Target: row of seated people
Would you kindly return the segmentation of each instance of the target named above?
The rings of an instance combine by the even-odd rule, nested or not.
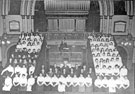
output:
[[[105,58],[98,57],[100,58],[97,57],[93,57],[93,62],[94,60],[95,68],[98,64],[100,67],[104,67],[102,66],[105,65],[108,67],[110,66],[114,68],[116,65],[120,66],[121,68],[123,66],[122,61],[121,59],[117,58],[107,58],[103,57]]]
[[[74,89],[78,89],[78,92],[85,92],[86,87],[87,88],[91,89],[90,88],[92,85],[92,79],[89,74],[87,77],[83,77],[82,73],[78,78],[75,74],[72,78],[69,74],[67,77],[64,77],[62,74],[59,78],[55,75],[52,77],[51,77],[48,75],[43,76],[41,72],[39,75],[39,76],[35,77],[37,76],[33,77],[34,76],[30,75],[30,77],[29,77],[22,75],[23,76],[18,76],[17,74],[12,78],[9,76],[8,75],[5,79],[4,85],[2,89],[4,91],[9,91],[13,90],[18,91],[34,91],[35,88],[38,91],[45,91],[43,90],[47,91],[52,90],[61,92],[65,92],[66,90],[72,92],[72,89],[74,92]]]
[[[99,88],[104,87],[102,88],[107,88],[107,87],[109,88],[109,92],[116,92],[116,87],[118,88],[122,87],[126,89],[128,86],[129,88],[129,80],[127,78],[128,71],[126,67],[125,69],[125,66],[123,66],[121,57],[120,57],[119,53],[115,47],[115,44],[113,40],[113,37],[107,37],[109,38],[105,37],[107,38],[107,42],[106,40],[102,41],[104,38],[104,36],[97,37],[93,36],[89,37],[90,39],[91,51],[92,51],[94,66],[95,66],[95,70],[97,77],[97,79],[95,81],[95,86],[97,86]],[[103,79],[100,77],[98,76],[102,76],[105,78]],[[112,78],[107,79],[107,77],[111,77]],[[115,79],[113,77],[117,78],[118,79],[113,80]],[[120,76],[121,79],[119,79]],[[122,80],[123,77],[124,80]],[[126,83],[126,87],[125,85]],[[120,87],[117,87],[118,86]]]
[[[43,36],[42,35],[37,33],[31,33],[33,32],[29,33],[23,33],[19,36],[19,40],[16,47],[18,50],[24,50],[24,48],[27,52],[28,50],[28,53],[32,53],[33,51],[38,52],[41,50],[41,46],[43,41]]]
[[[11,55],[9,56],[8,63],[15,67],[17,65],[23,66],[21,65],[26,64],[24,65],[29,66],[29,64],[34,64],[35,66],[36,62],[36,61],[39,55],[37,54],[39,53],[29,53],[25,51],[20,52],[19,50],[15,49],[15,51],[11,52]]]
[[[89,72],[85,73],[84,74],[86,66],[83,66],[79,75],[75,73],[80,69],[80,67],[72,68],[71,67],[70,73],[66,72],[67,70],[64,66],[59,69],[61,70],[58,70],[58,67],[54,69],[51,66],[48,72],[47,73],[44,69],[45,66],[42,66],[40,75],[35,76],[31,76],[34,75],[34,71],[30,71],[30,69],[28,69],[28,74],[27,72],[27,68],[23,66],[23,68],[21,69],[16,69],[16,71],[10,75],[7,75],[5,79],[5,84],[4,82],[3,90],[8,91],[10,91],[13,86],[15,85],[15,87],[19,85],[20,89],[17,87],[17,90],[26,91],[32,91],[32,87],[35,83],[37,86],[37,90],[41,91],[41,89],[44,90],[42,86],[41,88],[42,85],[46,85],[46,88],[50,88],[48,90],[52,89],[50,87],[51,84],[51,87],[55,87],[55,91],[57,85],[57,91],[61,92],[65,92],[66,89],[65,88],[66,86],[71,88],[70,86],[77,87],[75,86],[80,86],[78,90],[81,92],[85,92],[85,90],[87,91],[90,89],[86,90],[86,87],[90,87],[92,83],[91,72],[91,68],[89,68],[90,70]],[[45,81],[49,81],[49,83],[48,84],[44,82]],[[3,71],[4,73],[6,69],[4,69],[1,74],[3,74]],[[29,80],[29,79],[33,79],[34,80]],[[28,85],[30,84],[31,86]],[[73,90],[75,90],[74,88]],[[75,69],[77,70],[74,70]]]
[[[95,69],[96,73],[96,75],[103,76],[117,76],[115,77],[119,76],[124,77],[122,76],[127,76],[128,75],[128,71],[126,67],[124,66],[123,65],[120,69],[118,65],[117,64],[114,68],[110,66],[108,67],[107,68],[105,64],[103,67],[104,68],[102,68],[97,65]]]
[[[92,40],[90,41],[98,42],[96,41],[101,42],[108,42],[113,40],[113,37],[111,35],[105,34],[101,34],[99,35],[95,34],[91,34],[88,36],[88,39]]]
[[[119,77],[119,76],[115,78],[113,77],[107,78],[109,77],[103,76],[105,77],[99,76],[97,76],[97,78],[94,83],[94,84],[97,88],[98,89],[100,90],[98,91],[108,91],[109,89],[109,92],[114,93],[115,93],[118,88],[118,90],[123,89],[121,90],[127,89],[130,85],[130,83],[127,77],[128,76],[123,76]]]
[[[98,69],[103,70],[109,70],[105,72],[107,73],[105,74],[114,74],[112,70],[115,69],[116,64],[117,65],[120,66],[116,68],[120,68],[121,68],[123,64],[122,65],[122,60],[119,54],[119,53],[115,47],[115,44],[113,40],[112,41],[113,37],[110,41],[106,41],[102,42],[98,40],[95,41],[97,42],[93,41],[93,38],[96,38],[94,37],[90,37],[90,45],[92,45],[91,48],[93,56],[93,60],[95,68],[95,71],[98,72],[97,68]],[[102,71],[99,73],[104,74],[105,71]],[[103,45],[105,45],[106,43],[106,47],[103,47]],[[102,37],[103,36],[99,37],[102,38]],[[106,55],[110,54],[109,55],[109,56]],[[101,73],[102,72],[104,73]]]

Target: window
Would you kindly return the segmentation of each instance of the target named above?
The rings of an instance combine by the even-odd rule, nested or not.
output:
[[[125,1],[121,0],[119,1],[114,1],[114,15],[127,15],[126,9],[125,6]]]

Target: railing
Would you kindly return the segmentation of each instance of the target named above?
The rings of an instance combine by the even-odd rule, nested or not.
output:
[[[87,40],[89,35],[93,34],[92,33],[93,32],[39,32],[45,36],[46,40],[65,40],[63,39],[68,40]],[[94,34],[102,34],[100,32],[96,32]]]

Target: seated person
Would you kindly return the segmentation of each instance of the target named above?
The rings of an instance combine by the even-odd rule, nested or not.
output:
[[[122,86],[125,90],[126,89],[130,86],[130,83],[126,76],[124,77],[122,77],[121,81],[122,79]]]
[[[14,73],[14,69],[12,65],[8,64],[10,65],[4,69],[1,73],[2,76],[4,72],[5,73],[6,71],[10,74],[8,75],[12,77]]]
[[[128,72],[128,71],[124,65],[120,70],[120,76],[127,76]]]
[[[9,76],[8,75],[5,79],[3,88],[1,89],[4,91],[10,91],[12,87],[12,78]]]
[[[58,89],[59,80],[57,76],[56,77],[55,73],[53,77],[51,77],[50,84],[52,87],[52,91],[57,91]]]
[[[23,73],[21,77],[20,75],[20,83],[19,81],[20,85],[20,91],[26,91],[27,89],[27,83],[28,85],[27,80],[27,76],[24,74]]]
[[[69,73],[66,78],[66,82],[67,82],[66,86],[66,90],[67,92],[71,92],[72,90],[72,80],[71,82],[72,78]]]
[[[65,78],[62,74],[59,78],[58,91],[59,92],[65,92],[65,87],[67,83]]]
[[[114,93],[116,92],[116,86],[117,88],[116,82],[113,77],[111,77],[108,82],[108,84],[109,92]]]
[[[37,91],[43,91],[44,90],[44,86],[43,86],[45,82],[45,79],[41,73],[40,73],[38,77],[37,78]]]
[[[71,82],[73,87],[72,88],[72,92],[78,92],[78,85],[79,85],[78,81],[79,83],[77,75],[74,75],[72,78]]]
[[[85,92],[85,79],[83,75],[81,73],[80,76],[78,79],[79,92]]]
[[[27,91],[32,91],[32,88],[35,83],[35,79],[31,74],[29,78],[28,78]]]
[[[18,91],[19,89],[20,81],[20,77],[17,75],[19,74],[15,74],[15,78],[14,76],[13,81],[14,91]]]
[[[97,78],[94,83],[95,86],[99,88],[103,87],[102,86],[102,80],[100,76],[97,76]]]
[[[85,82],[86,89],[85,87],[86,92],[92,92],[92,86],[91,88],[92,84],[92,79],[90,75],[89,73],[85,79],[84,84]]]

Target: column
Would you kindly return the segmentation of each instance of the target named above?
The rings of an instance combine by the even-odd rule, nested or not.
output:
[[[25,31],[25,15],[22,15],[22,31],[26,32]]]
[[[33,33],[34,31],[34,15],[31,15],[31,29]]]
[[[104,16],[100,15],[100,32],[103,32],[103,17]]]
[[[107,16],[105,14],[104,19],[104,31],[102,32],[107,33],[108,32],[107,29]]]
[[[112,27],[113,29],[112,24],[112,15],[110,15],[109,18],[109,32],[108,30],[109,34],[111,34],[113,30]]]
[[[129,32],[127,33],[131,33],[132,31],[133,18],[133,15],[129,15],[129,29],[128,27]]]

